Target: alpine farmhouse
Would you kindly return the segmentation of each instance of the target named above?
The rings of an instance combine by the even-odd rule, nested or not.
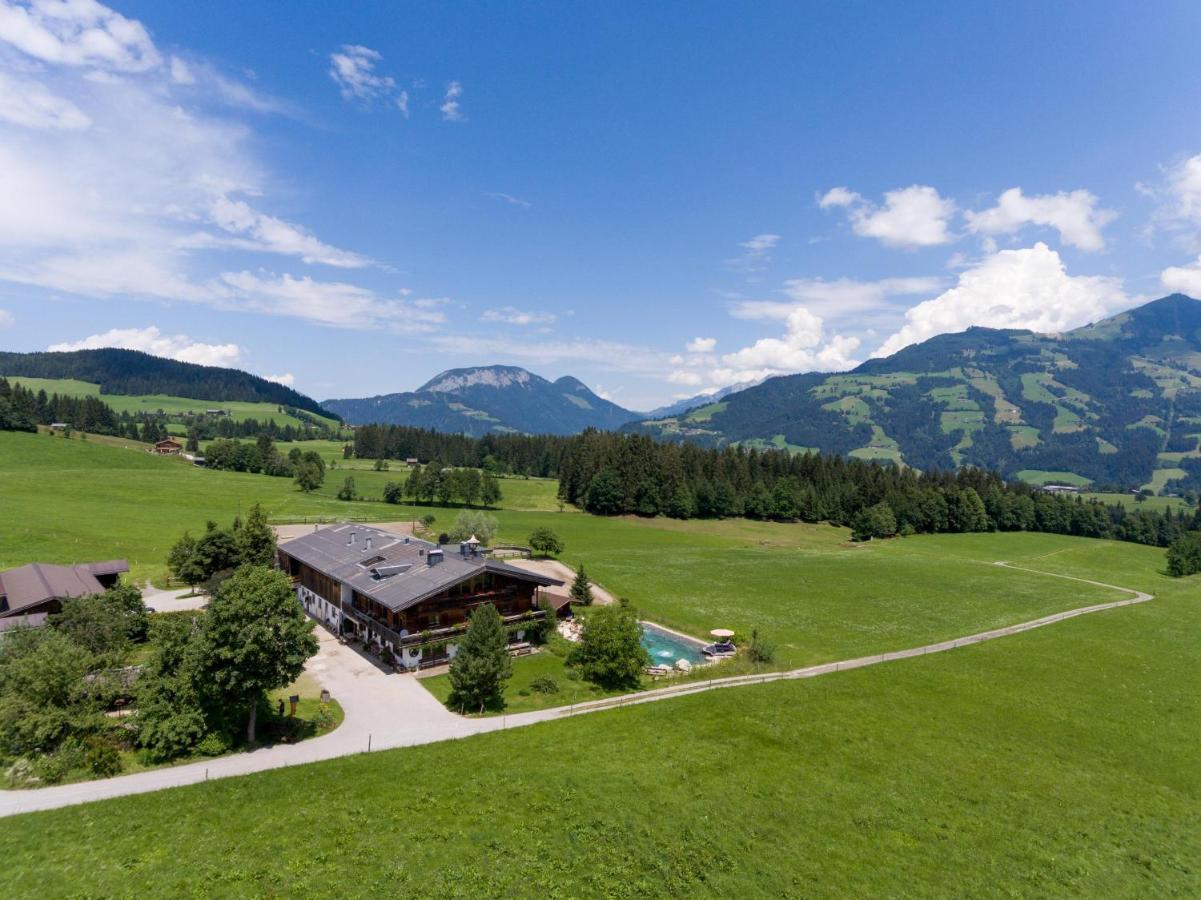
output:
[[[508,629],[511,644],[524,641],[523,625],[545,617],[545,604],[566,605],[563,599],[545,594],[543,588],[563,583],[490,558],[473,540],[445,546],[356,524],[343,524],[323,528],[279,545],[278,566],[291,577],[304,610],[336,634],[355,636],[378,647],[388,647],[402,666],[410,671],[447,662],[456,652],[455,639],[463,634],[472,610],[483,604],[494,604]]]

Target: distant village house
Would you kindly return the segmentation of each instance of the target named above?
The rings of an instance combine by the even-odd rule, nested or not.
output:
[[[183,449],[183,445],[178,441],[168,438],[155,443],[152,452],[161,455],[178,455]]]

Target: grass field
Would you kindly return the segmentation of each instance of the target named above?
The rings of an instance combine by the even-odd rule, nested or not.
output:
[[[47,394],[55,394],[80,397],[85,396],[97,396],[117,412],[128,412],[132,414],[160,412],[171,414],[190,412],[203,412],[209,408],[225,410],[237,421],[253,418],[259,421],[274,421],[281,426],[288,424],[298,427],[303,424],[300,419],[279,411],[277,404],[233,401],[209,401],[165,395],[144,395],[130,396],[114,394],[102,394],[97,384],[70,379],[45,379],[20,376],[9,376],[8,381],[22,385],[32,391],[45,390]],[[318,417],[330,427],[337,427],[337,421],[326,417]]]
[[[1033,470],[1023,470],[1016,473],[1017,478],[1030,484],[1040,485],[1051,484],[1062,484],[1082,487],[1092,483],[1090,479],[1084,477],[1071,472],[1063,471]]]
[[[969,535],[903,541],[917,556],[978,566],[1000,557],[1049,571],[1107,580],[1156,593],[1154,601],[943,654],[808,680],[715,692],[442,744],[356,757],[11,819],[0,832],[0,889],[7,895],[376,895],[414,889],[429,894],[530,896],[1196,896],[1201,890],[1201,770],[1195,758],[1201,735],[1201,619],[1196,583],[1162,576],[1163,554],[1151,548],[1041,535]]]
[[[1174,511],[1187,508],[1187,503],[1181,498],[1151,496],[1141,501],[1136,501],[1134,495],[1130,493],[1101,493],[1091,492],[1080,495],[1087,500],[1097,500],[1107,505],[1119,504],[1129,509],[1143,509],[1155,512],[1162,512],[1170,509]]]

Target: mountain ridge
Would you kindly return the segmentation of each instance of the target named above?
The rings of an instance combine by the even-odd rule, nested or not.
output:
[[[686,440],[712,446],[744,444],[818,450],[863,458],[889,460],[921,468],[975,465],[1034,480],[1063,480],[1125,488],[1198,489],[1201,480],[1201,301],[1175,293],[1061,334],[1039,334],[1028,330],[973,327],[961,332],[939,335],[843,373],[812,373],[778,376],[700,409],[624,426],[663,440]]]
[[[611,431],[642,416],[598,396],[576,377],[564,376],[553,382],[518,366],[491,365],[448,369],[434,376],[415,391],[390,393],[363,398],[342,398],[323,401],[322,406],[353,424],[396,424],[478,436],[490,433],[573,434],[590,427]]]
[[[0,351],[0,375],[32,378],[69,379],[98,384],[102,394],[129,395],[163,394],[213,402],[233,401],[264,402],[301,409],[318,415],[329,415],[317,401],[289,387],[235,368],[195,364],[152,355],[142,351],[116,348],[102,348],[59,352],[43,351],[27,353]]]

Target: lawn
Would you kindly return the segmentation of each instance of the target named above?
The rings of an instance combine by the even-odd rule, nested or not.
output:
[[[1189,508],[1184,500],[1178,497],[1164,497],[1152,496],[1140,501],[1131,493],[1099,493],[1091,492],[1080,495],[1087,500],[1097,500],[1107,505],[1119,504],[1131,510],[1142,509],[1153,512],[1163,512],[1167,510],[1177,511]]]
[[[262,422],[270,420],[282,426],[288,424],[298,427],[303,424],[301,420],[289,414],[280,412],[277,404],[264,402],[210,401],[164,395],[136,395],[102,394],[99,385],[71,379],[44,379],[21,376],[12,376],[8,379],[33,391],[44,390],[49,394],[72,396],[96,396],[118,413],[127,411],[132,415],[149,412],[176,414],[188,412],[203,412],[209,409],[224,409],[234,420],[241,421],[252,418]],[[314,415],[330,427],[337,427],[337,420]]]
[[[1201,888],[1201,771],[1195,760],[1201,733],[1201,620],[1196,583],[1165,578],[1162,552],[1134,545],[1032,535],[970,535],[906,541],[917,555],[981,565],[996,558],[1153,591],[1157,600],[951,652],[801,681],[714,692],[440,744],[355,757],[11,819],[0,832],[0,887],[5,895],[220,895],[365,896],[413,891],[460,896],[1196,896]]]
[[[569,676],[564,656],[544,648],[531,655],[515,658],[512,665],[512,676],[506,684],[506,714],[570,705],[617,695],[624,692],[618,691],[606,691],[587,682]],[[451,693],[450,676],[442,674],[422,678],[420,683],[444,704]],[[558,685],[560,691],[553,693],[541,693],[531,689],[532,682],[541,677],[551,677]]]

